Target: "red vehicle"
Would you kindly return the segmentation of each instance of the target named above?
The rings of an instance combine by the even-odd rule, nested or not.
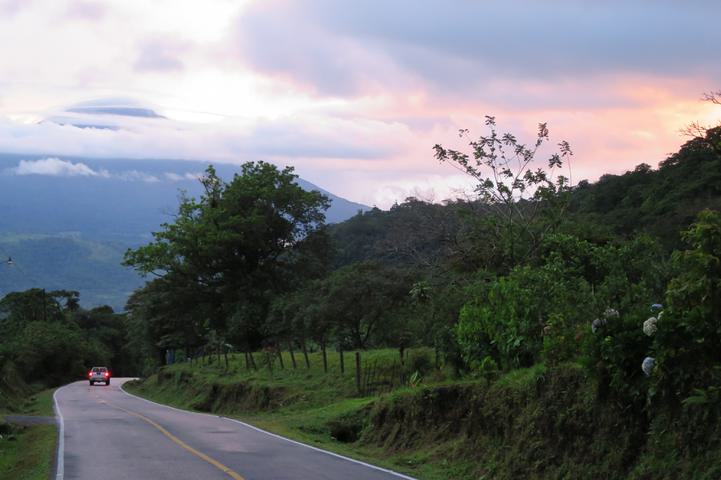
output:
[[[106,386],[110,384],[110,378],[111,378],[109,369],[106,367],[94,367],[89,371],[88,376],[89,383],[92,387],[96,382],[104,382]]]

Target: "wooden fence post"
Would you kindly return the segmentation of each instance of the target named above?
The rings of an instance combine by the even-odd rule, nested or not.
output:
[[[324,373],[327,373],[328,371],[327,358],[326,350],[326,346],[324,342],[322,345],[322,353],[323,361]]]
[[[266,356],[267,367],[268,367],[270,375],[271,380],[273,380],[273,369],[272,364],[273,360],[272,355],[270,352],[266,352],[265,356]]]
[[[254,359],[252,351],[248,352],[248,353],[250,360],[251,365],[253,369],[257,371],[257,365]]]
[[[361,394],[361,360],[360,351],[356,351],[355,353],[356,373],[356,385],[358,394]]]
[[[280,348],[277,350],[277,354],[279,359],[280,366],[284,371],[284,363],[282,355],[282,348]]]
[[[304,339],[302,346],[303,354],[304,356],[307,369],[310,369],[310,364],[307,349],[306,344]]]
[[[339,348],[340,362],[340,366],[341,374],[344,374],[345,369],[344,366],[344,352],[342,347]]]
[[[292,363],[293,369],[296,369],[297,367],[296,361],[293,350],[292,343],[289,343],[289,350]]]

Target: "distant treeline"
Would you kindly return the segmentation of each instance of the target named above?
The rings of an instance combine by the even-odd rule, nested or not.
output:
[[[115,375],[134,375],[139,374],[138,357],[133,351],[133,338],[129,338],[125,316],[114,313],[110,307],[103,307],[87,310],[80,308],[78,293],[73,291],[47,291],[39,289],[31,289],[21,292],[10,293],[0,300],[0,370],[3,380],[7,376],[21,379],[25,382],[42,386],[53,386],[81,378],[90,367],[100,365],[109,366]],[[19,387],[3,384],[2,389]]]

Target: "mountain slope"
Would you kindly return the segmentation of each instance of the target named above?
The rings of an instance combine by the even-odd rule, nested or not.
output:
[[[85,306],[108,304],[117,310],[122,308],[129,293],[145,282],[132,271],[120,265],[124,252],[150,240],[152,231],[157,231],[162,223],[170,221],[178,206],[181,191],[193,196],[201,195],[201,187],[197,179],[208,164],[201,162],[162,160],[108,160],[81,158],[58,158],[8,154],[0,156],[0,259],[13,258],[15,265],[11,268],[5,263],[0,264],[0,297],[6,293],[33,287],[81,291],[81,303]],[[369,207],[335,196],[302,179],[298,179],[298,185],[309,190],[319,190],[331,199],[331,206],[327,213],[328,223],[342,221]],[[238,171],[237,166],[222,164],[215,167],[222,178],[229,179]]]

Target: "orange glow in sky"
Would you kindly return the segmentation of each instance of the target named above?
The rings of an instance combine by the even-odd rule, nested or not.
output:
[[[455,170],[434,160],[431,148],[435,143],[462,146],[456,133],[460,127],[481,135],[483,115],[495,115],[500,128],[532,142],[538,122],[548,122],[553,141],[567,140],[573,146],[573,178],[594,180],[606,173],[622,173],[643,162],[655,166],[687,140],[679,131],[692,122],[712,125],[721,121],[721,107],[700,101],[702,93],[721,89],[721,62],[714,62],[721,35],[715,21],[721,13],[719,2],[695,0],[690,2],[608,1],[588,7],[587,2],[567,0],[546,4],[518,0],[486,3],[400,0],[396,2],[319,0],[209,1],[173,0],[108,2],[0,1],[0,153],[119,158],[176,158],[238,163],[261,159],[295,166],[300,176],[350,200],[386,207],[411,195],[437,200],[455,196],[472,185]],[[167,117],[160,121],[129,121],[113,132],[52,125],[71,104],[102,98],[121,98],[147,106]]]

